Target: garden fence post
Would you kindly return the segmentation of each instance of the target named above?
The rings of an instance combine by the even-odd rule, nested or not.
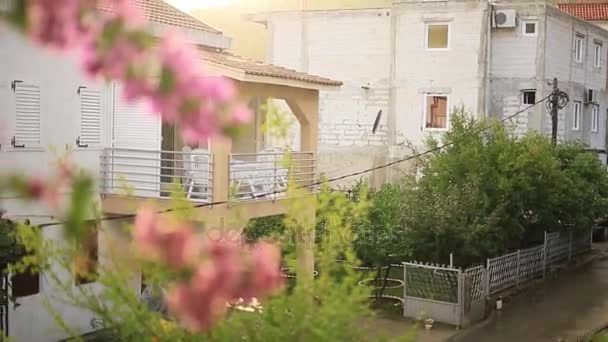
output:
[[[520,278],[520,254],[521,250],[518,249],[517,252],[517,256],[516,261],[517,259],[516,270],[516,287],[519,288]]]
[[[450,253],[450,268],[451,268],[455,267],[453,265],[453,253]]]
[[[547,245],[547,233],[545,230],[544,235],[543,256],[543,279],[547,278],[546,277],[546,270],[547,254],[548,250]]]
[[[482,271],[482,292],[483,298],[489,298],[489,272],[487,268],[483,268]]]
[[[403,262],[403,283],[404,281],[403,288],[403,293],[404,305],[404,309],[405,310],[407,291],[407,276],[406,274],[407,270],[407,266],[405,262]],[[405,315],[405,311],[404,312],[404,316]]]
[[[464,294],[464,275],[461,270],[458,270],[458,289],[457,287],[458,295],[458,303],[459,309],[458,311],[460,314],[458,327],[463,325],[465,311]]]
[[[491,273],[490,264],[490,258],[487,258],[486,270],[487,270],[486,282],[487,294],[489,298],[490,292],[490,271]]]
[[[568,257],[568,261],[571,261],[572,256],[573,252],[573,233],[571,230],[569,233],[569,246]]]

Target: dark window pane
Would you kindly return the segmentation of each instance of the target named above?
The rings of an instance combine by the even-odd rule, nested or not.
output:
[[[14,297],[24,297],[34,295],[40,293],[40,278],[38,273],[23,272],[25,273],[16,274],[11,277],[12,293]]]
[[[535,94],[536,94],[535,91],[524,91],[523,94],[523,104],[530,105],[532,105],[536,103]]]

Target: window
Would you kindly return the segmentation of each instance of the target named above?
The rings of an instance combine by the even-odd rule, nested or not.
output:
[[[522,35],[525,36],[536,36],[537,30],[537,22],[535,21],[522,21]]]
[[[98,231],[95,226],[91,231],[89,237],[85,239],[80,248],[80,255],[76,256],[75,267],[76,284],[79,285],[90,283],[95,281],[97,277],[98,267]]]
[[[522,103],[525,105],[533,105],[536,103],[535,94],[536,96],[536,91],[534,90],[523,90],[522,95]]]
[[[602,44],[598,42],[595,42],[594,45],[594,67],[601,68],[602,62]]]
[[[444,95],[425,95],[425,129],[431,129],[444,130],[448,128],[448,97]]]
[[[77,137],[76,142],[77,146],[82,148],[87,147],[99,146],[101,143],[101,96],[99,91],[90,90],[85,87],[80,87],[78,90],[80,97],[81,116],[80,121],[80,135]]]
[[[579,130],[580,126],[581,106],[581,102],[579,101],[574,101],[573,104],[573,115],[572,122],[573,120],[572,129],[576,131]]]
[[[445,23],[433,23],[431,24],[426,24],[426,49],[449,49],[449,24]]]
[[[12,84],[15,97],[15,109],[16,117],[14,130],[14,134],[11,140],[12,148],[21,148],[40,147],[41,143],[40,110],[40,91],[39,86],[25,83],[16,79]]]
[[[599,106],[595,105],[592,108],[591,128],[591,131],[595,133],[598,132],[599,124]]]
[[[584,41],[585,37],[582,35],[578,34],[575,36],[574,47],[574,57],[576,62],[581,63],[583,62],[584,50]]]

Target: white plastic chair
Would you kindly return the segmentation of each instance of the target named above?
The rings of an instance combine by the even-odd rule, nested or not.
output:
[[[268,192],[273,192],[273,195],[280,195],[280,192],[286,190],[288,181],[288,170],[281,166],[284,152],[282,149],[275,148],[264,150],[261,154],[256,157],[258,161],[257,165],[260,170],[259,172],[265,176],[263,179]]]
[[[187,145],[181,150],[184,152],[183,159],[184,168],[186,171],[186,180],[185,185],[187,189],[187,198],[199,197],[207,201],[210,197],[210,156],[208,151],[204,149],[199,149],[191,150]],[[198,189],[198,192],[193,191]]]
[[[250,163],[232,158],[230,168],[232,184],[236,189],[238,199],[255,199],[259,193],[255,184],[257,175],[255,170],[251,163]]]

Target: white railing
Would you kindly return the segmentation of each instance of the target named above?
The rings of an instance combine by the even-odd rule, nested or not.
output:
[[[315,179],[315,162],[314,153],[308,152],[292,152],[273,151],[258,153],[234,153],[230,155],[230,176],[231,198],[235,201],[274,199],[285,197],[289,182],[297,187],[305,188],[313,183]]]
[[[176,186],[181,187],[189,199],[199,202],[212,202],[212,186],[213,162],[211,154],[205,150],[179,151],[163,151],[121,148],[106,148],[101,160],[102,184],[102,193],[153,198],[168,198]]]

